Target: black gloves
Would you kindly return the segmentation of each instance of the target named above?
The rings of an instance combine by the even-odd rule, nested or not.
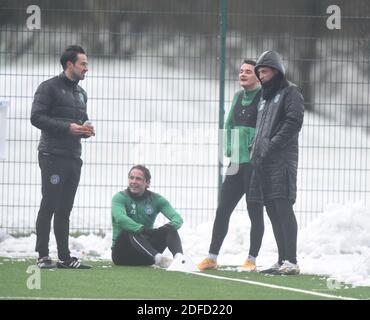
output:
[[[140,232],[141,233],[144,235],[149,236],[153,235],[153,234],[155,231],[155,229],[147,228],[148,227],[143,227]]]
[[[168,223],[164,225],[159,228],[158,229],[158,230],[162,230],[171,231],[175,230],[175,229],[171,223]]]
[[[166,232],[170,231],[174,231],[175,229],[172,224],[168,223],[160,227],[155,229],[149,228],[144,226],[139,232],[144,235],[148,236],[152,236],[155,233],[159,231],[163,232],[166,231]]]

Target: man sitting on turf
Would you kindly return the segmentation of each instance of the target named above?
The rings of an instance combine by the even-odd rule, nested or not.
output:
[[[154,264],[165,269],[171,264],[172,260],[162,255],[163,251],[168,247],[175,259],[183,255],[181,240],[177,231],[181,226],[184,221],[167,200],[159,194],[146,190],[149,188],[151,176],[150,171],[144,166],[140,165],[136,165],[130,169],[128,176],[128,186],[126,190],[116,193],[112,200],[112,220],[113,232],[112,259],[115,265],[150,265]],[[171,221],[157,229],[152,228],[159,212]]]

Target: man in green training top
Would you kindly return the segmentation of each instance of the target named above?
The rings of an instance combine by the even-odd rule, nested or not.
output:
[[[227,170],[225,179],[222,185],[212,233],[212,237],[208,255],[198,266],[200,271],[217,268],[217,260],[220,249],[227,234],[231,214],[238,203],[245,193],[247,204],[247,208],[251,223],[250,234],[250,246],[248,255],[240,270],[247,271],[256,271],[256,258],[260,249],[264,232],[263,207],[261,200],[256,196],[252,197],[249,191],[253,168],[250,162],[250,156],[249,149],[253,140],[255,133],[257,114],[257,106],[261,96],[261,87],[258,79],[255,74],[254,69],[256,62],[252,60],[244,60],[241,65],[239,73],[239,83],[243,89],[237,92],[234,96],[231,108],[225,123],[225,155],[230,158],[230,165]]]
[[[177,231],[181,226],[183,222],[182,218],[165,198],[158,194],[147,190],[149,188],[151,177],[150,171],[144,166],[140,165],[136,165],[130,169],[128,176],[128,186],[126,190],[116,193],[112,200],[112,221],[113,231],[112,260],[117,265],[150,265],[154,264],[160,267],[167,268],[173,260],[161,254],[167,247],[174,257],[176,259],[183,256],[181,240]],[[170,222],[154,230],[153,225],[160,211]]]

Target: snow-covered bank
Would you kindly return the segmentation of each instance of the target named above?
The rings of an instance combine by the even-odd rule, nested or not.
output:
[[[355,286],[370,286],[370,224],[370,210],[356,203],[354,204],[340,205],[334,204],[327,207],[318,217],[298,233],[298,260],[302,273],[326,275],[340,282],[351,284]],[[243,263],[247,255],[249,246],[249,230],[250,224],[247,214],[234,214],[231,219],[229,232],[226,238],[219,257],[219,264],[224,265],[239,265]],[[197,263],[207,254],[211,235],[212,223],[206,223],[190,229],[186,224],[179,230],[182,239],[185,253]],[[92,234],[79,236],[78,238],[70,238],[70,246],[72,253],[82,258],[99,259],[110,259],[111,233],[107,233],[104,238]],[[4,229],[0,230],[0,256],[15,257],[37,257],[34,248],[36,238],[34,234],[28,237],[15,238],[6,234]],[[262,247],[257,262],[259,267],[265,267],[275,262],[277,255],[276,247],[270,224],[266,216],[266,227]],[[54,236],[51,236],[50,255],[56,259],[56,245]]]

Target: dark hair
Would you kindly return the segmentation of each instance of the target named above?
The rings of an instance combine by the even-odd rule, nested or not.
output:
[[[143,165],[137,165],[133,166],[130,170],[128,174],[129,177],[131,172],[131,171],[135,169],[142,171],[144,175],[146,181],[149,182],[150,182],[151,178],[151,175],[149,169],[147,168]]]
[[[84,50],[81,46],[75,45],[70,45],[72,46],[68,46],[62,54],[60,60],[60,62],[64,71],[66,68],[68,60],[74,64],[75,64],[77,60],[77,55],[80,54],[86,54]]]
[[[246,59],[244,60],[243,60],[242,64],[249,64],[255,66],[256,66],[256,62],[254,60]]]

